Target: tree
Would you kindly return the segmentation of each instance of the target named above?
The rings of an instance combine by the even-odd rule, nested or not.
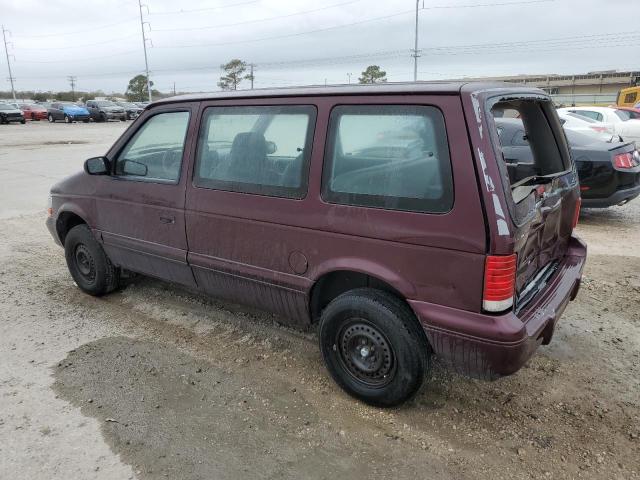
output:
[[[364,84],[370,84],[382,82],[386,82],[386,71],[381,71],[379,66],[375,65],[370,65],[362,72],[362,76],[359,79],[359,83]]]
[[[250,74],[244,75],[247,69],[247,63],[239,59],[234,59],[220,67],[226,73],[220,77],[220,81],[216,84],[223,90],[236,90],[243,79],[253,80],[253,76]]]
[[[127,100],[132,101],[143,101],[148,100],[147,81],[146,75],[140,74],[132,78],[129,82],[127,89],[125,93]],[[151,87],[154,82],[150,82]]]

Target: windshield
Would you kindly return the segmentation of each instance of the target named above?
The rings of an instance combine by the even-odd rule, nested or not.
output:
[[[114,106],[118,106],[114,103],[109,101],[99,101],[95,102],[97,106],[101,107]]]
[[[7,104],[0,104],[0,110],[14,110],[15,108]]]

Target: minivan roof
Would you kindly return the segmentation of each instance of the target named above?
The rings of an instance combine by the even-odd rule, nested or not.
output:
[[[459,94],[463,87],[477,87],[477,89],[517,89],[521,91],[542,94],[546,94],[541,90],[519,84],[500,82],[412,82],[410,83],[385,83],[361,85],[362,84],[329,86],[308,86],[238,90],[234,91],[222,91],[210,93],[200,93],[180,95],[157,100],[153,102],[154,105],[168,103],[194,101],[232,99],[249,98],[311,96],[358,95],[385,94]]]

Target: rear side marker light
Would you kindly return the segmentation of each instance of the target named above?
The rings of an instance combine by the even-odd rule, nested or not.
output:
[[[573,218],[572,227],[574,230],[578,224],[581,205],[581,198],[577,198],[576,205]]]
[[[629,152],[625,153],[618,154],[614,156],[613,163],[616,168],[623,168],[621,169],[633,168],[639,165],[639,162],[637,156]]]
[[[513,306],[513,301],[515,290],[516,267],[517,259],[516,253],[509,255],[503,255],[487,256],[485,262],[484,284],[483,295],[483,310],[490,312],[501,312],[507,310]]]

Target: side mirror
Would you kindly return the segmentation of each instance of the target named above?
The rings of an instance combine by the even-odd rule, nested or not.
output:
[[[136,161],[125,159],[122,163],[122,170],[123,174],[127,175],[138,176],[146,176],[148,172],[147,165]]]
[[[102,156],[100,157],[93,157],[86,160],[84,164],[84,169],[87,174],[92,175],[108,175],[110,171],[110,162],[106,157]]]

